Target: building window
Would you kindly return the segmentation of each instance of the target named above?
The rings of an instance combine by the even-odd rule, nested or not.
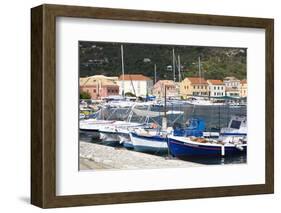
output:
[[[96,93],[96,89],[93,89],[93,93]]]
[[[194,89],[197,87],[193,86],[193,90]]]

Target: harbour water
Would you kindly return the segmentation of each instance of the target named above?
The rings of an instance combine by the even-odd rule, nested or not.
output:
[[[227,105],[211,106],[204,106],[182,105],[167,106],[167,110],[176,111],[180,111],[184,112],[181,116],[172,114],[168,116],[168,126],[181,125],[185,123],[190,117],[199,117],[204,119],[206,123],[206,131],[219,131],[221,127],[226,127],[228,124],[230,119],[232,115],[246,116],[247,112],[247,106],[231,106]],[[208,158],[204,157],[188,158],[175,159],[178,160],[193,163],[205,165],[215,165],[236,164],[247,163],[247,157],[246,153],[241,155],[237,155],[224,157]],[[128,113],[128,109],[124,109],[112,109],[104,110],[102,114],[104,119],[117,120],[126,120]],[[98,133],[84,133],[80,132],[80,140],[91,143],[100,144],[106,146],[111,146],[111,144],[107,144],[101,141],[98,137]],[[145,118],[137,116],[133,116],[131,119],[131,122],[143,122]],[[169,158],[168,153],[159,153],[155,152],[149,154],[156,156],[160,156],[164,158]],[[156,112],[160,112],[164,110],[164,107],[155,106],[149,109]],[[151,118],[150,122],[161,124],[161,116],[157,117]],[[117,145],[116,149],[126,149],[121,145]],[[130,152],[134,152],[133,150],[129,150]]]

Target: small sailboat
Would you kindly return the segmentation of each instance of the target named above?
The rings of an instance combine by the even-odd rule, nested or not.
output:
[[[184,136],[168,135],[168,142],[169,150],[171,155],[176,157],[187,156],[200,156],[204,157],[211,156],[225,156],[235,154],[241,154],[246,152],[247,148],[247,126],[246,117],[233,116],[230,121],[228,127],[221,129],[219,138],[217,139],[210,138],[189,136],[189,137]]]

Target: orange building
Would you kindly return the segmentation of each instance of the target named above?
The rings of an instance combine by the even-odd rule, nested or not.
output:
[[[241,80],[240,85],[240,97],[247,97],[247,80],[243,79],[245,80]]]

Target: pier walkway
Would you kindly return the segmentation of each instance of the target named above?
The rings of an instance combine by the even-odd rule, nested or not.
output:
[[[116,148],[98,144],[80,141],[80,170],[99,169],[147,169],[166,168],[191,167],[200,165],[201,164],[190,162],[184,161],[176,159],[170,159],[160,156],[137,152],[125,149],[126,148]]]

